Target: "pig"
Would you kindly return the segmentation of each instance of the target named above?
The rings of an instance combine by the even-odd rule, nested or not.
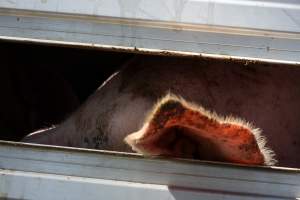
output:
[[[294,167],[299,166],[300,157],[296,156],[300,151],[299,145],[300,111],[300,69],[295,67],[282,65],[228,60],[213,60],[205,58],[181,58],[139,55],[123,66],[100,86],[76,112],[59,125],[32,133],[22,140],[24,142],[54,145],[128,152],[136,151],[152,155],[163,155],[179,157],[187,157],[248,164],[264,164],[271,165],[275,163],[274,150],[279,166]],[[199,120],[204,113],[218,113],[207,117],[216,122],[217,131],[212,134],[220,133],[221,139],[204,138],[202,130],[192,130],[186,125],[181,125],[177,123],[175,127],[162,132],[166,135],[158,140],[152,135],[149,125],[155,113],[155,105],[162,105],[166,98],[169,103],[175,101],[176,109],[183,108],[197,113]],[[178,150],[160,151],[158,147],[162,141],[167,141],[171,138],[178,135],[178,132],[190,141],[197,141],[205,155],[189,153],[185,156]],[[244,135],[226,144],[218,141],[225,141],[226,137],[221,131],[223,122],[230,126],[238,126],[234,135],[239,135],[240,130]],[[252,145],[250,149],[252,153],[248,161],[245,157],[249,148],[240,145],[243,140],[248,147]],[[252,125],[260,128],[267,139],[269,148],[265,146],[265,138],[258,133],[261,132]],[[142,139],[149,137],[152,142],[142,145]],[[176,147],[182,145],[176,140]],[[222,119],[232,119],[227,121]],[[244,149],[243,153],[240,149]]]

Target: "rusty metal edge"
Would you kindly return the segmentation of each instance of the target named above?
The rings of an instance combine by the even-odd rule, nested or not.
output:
[[[176,51],[168,50],[154,49],[131,47],[119,46],[98,44],[92,43],[71,42],[51,40],[18,37],[1,36],[0,34],[0,41],[19,43],[38,45],[52,46],[72,48],[89,49],[94,50],[105,51],[118,52],[138,54],[149,55],[154,55],[172,57],[177,57],[199,59],[210,59],[219,60],[225,62],[231,62],[241,64],[247,67],[249,64],[272,65],[284,65],[292,67],[300,67],[300,62],[280,60],[268,59],[254,58],[248,57],[232,56],[216,54],[199,53],[195,52]]]

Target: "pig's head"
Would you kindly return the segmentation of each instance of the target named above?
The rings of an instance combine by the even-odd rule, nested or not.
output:
[[[269,149],[265,146],[265,138],[261,135],[261,131],[243,120],[231,117],[221,117],[214,113],[209,112],[202,107],[188,102],[181,98],[168,94],[155,105],[150,114],[146,119],[144,125],[139,131],[132,133],[125,138],[125,141],[131,146],[134,151],[147,155],[158,155],[216,161],[228,162],[253,165],[272,165],[276,163],[273,151]]]

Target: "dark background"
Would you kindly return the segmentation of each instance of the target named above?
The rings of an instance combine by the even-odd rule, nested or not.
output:
[[[17,141],[21,139],[30,132],[59,123],[67,117],[113,73],[131,58],[134,54],[115,52],[109,52],[97,50],[73,48],[9,42],[0,41],[0,59],[1,57],[0,88],[1,93],[0,104],[1,109],[0,116],[0,140],[6,140]]]

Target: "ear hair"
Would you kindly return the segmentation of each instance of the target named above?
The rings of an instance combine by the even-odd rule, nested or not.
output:
[[[258,128],[257,128],[252,124],[242,119],[231,116],[224,117],[219,115],[215,112],[212,112],[203,108],[203,107],[198,105],[194,103],[188,102],[186,100],[179,96],[169,93],[161,99],[154,105],[152,109],[149,113],[145,120],[143,128],[139,131],[129,135],[125,138],[125,142],[132,146],[133,150],[139,151],[141,153],[145,153],[139,149],[135,147],[135,143],[142,137],[148,126],[148,125],[155,116],[162,108],[165,104],[171,101],[180,103],[183,107],[201,113],[211,120],[215,121],[221,124],[231,124],[240,126],[248,130],[252,133],[255,139],[260,151],[264,158],[265,165],[273,165],[277,163],[274,152],[266,146],[266,139],[261,133],[262,131]]]

